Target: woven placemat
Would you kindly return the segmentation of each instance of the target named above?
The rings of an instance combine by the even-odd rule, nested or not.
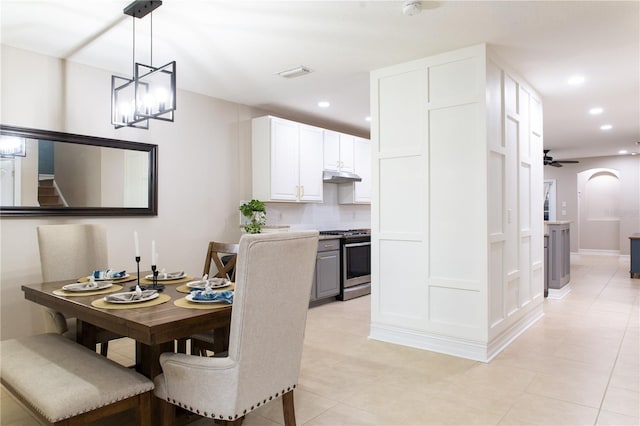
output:
[[[158,284],[170,285],[177,284],[182,284],[194,280],[194,277],[190,276],[185,276],[181,278],[173,280],[158,280]],[[143,277],[140,280],[140,284],[149,285],[149,284],[153,284],[153,280],[147,279]]]
[[[174,305],[179,307],[191,309],[206,309],[204,310],[221,309],[231,305],[225,302],[201,303],[196,303],[188,301],[184,298],[179,298],[181,299],[174,300]]]
[[[53,290],[53,294],[66,297],[91,296],[95,295],[106,294],[119,291],[123,289],[123,286],[115,284],[107,288],[100,290],[93,290],[78,292],[66,291],[62,289]]]
[[[189,294],[193,289],[192,288],[187,286],[188,285],[182,285],[178,287],[176,287],[176,291],[183,293]],[[233,291],[235,288],[235,283],[230,283],[230,284],[224,287],[215,288],[214,290],[217,291],[228,290]]]
[[[110,309],[134,309],[155,306],[166,302],[172,299],[171,297],[165,294],[160,294],[159,297],[149,301],[136,303],[126,304],[116,304],[107,302],[102,298],[92,301],[91,305],[97,308]]]

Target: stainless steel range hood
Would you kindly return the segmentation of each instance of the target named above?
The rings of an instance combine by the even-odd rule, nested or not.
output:
[[[323,182],[328,183],[339,183],[354,182],[358,182],[362,181],[362,178],[356,174],[349,172],[340,171],[342,172],[335,171],[325,170],[323,172]]]

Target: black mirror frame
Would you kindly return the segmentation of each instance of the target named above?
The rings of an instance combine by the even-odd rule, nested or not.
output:
[[[115,148],[140,151],[149,153],[149,191],[148,208],[94,207],[30,207],[14,206],[0,207],[0,217],[49,216],[158,216],[158,177],[157,173],[158,167],[158,145],[150,144],[67,133],[3,125],[0,125],[0,134],[43,140],[48,140],[87,145]]]

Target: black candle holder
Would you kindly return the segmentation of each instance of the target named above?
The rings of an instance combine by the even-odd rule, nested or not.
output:
[[[137,284],[139,287],[140,283],[140,266],[139,268],[141,258],[140,256],[136,256],[135,258],[137,266]]]
[[[157,281],[159,272],[157,269],[157,265],[152,265],[153,281],[152,287],[154,290],[161,291],[166,287],[162,284],[158,284]]]

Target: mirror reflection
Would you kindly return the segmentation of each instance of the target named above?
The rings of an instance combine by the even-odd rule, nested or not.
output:
[[[2,215],[27,214],[118,214],[157,214],[155,171],[157,146],[153,145],[68,134],[2,126],[0,133],[0,198]]]

